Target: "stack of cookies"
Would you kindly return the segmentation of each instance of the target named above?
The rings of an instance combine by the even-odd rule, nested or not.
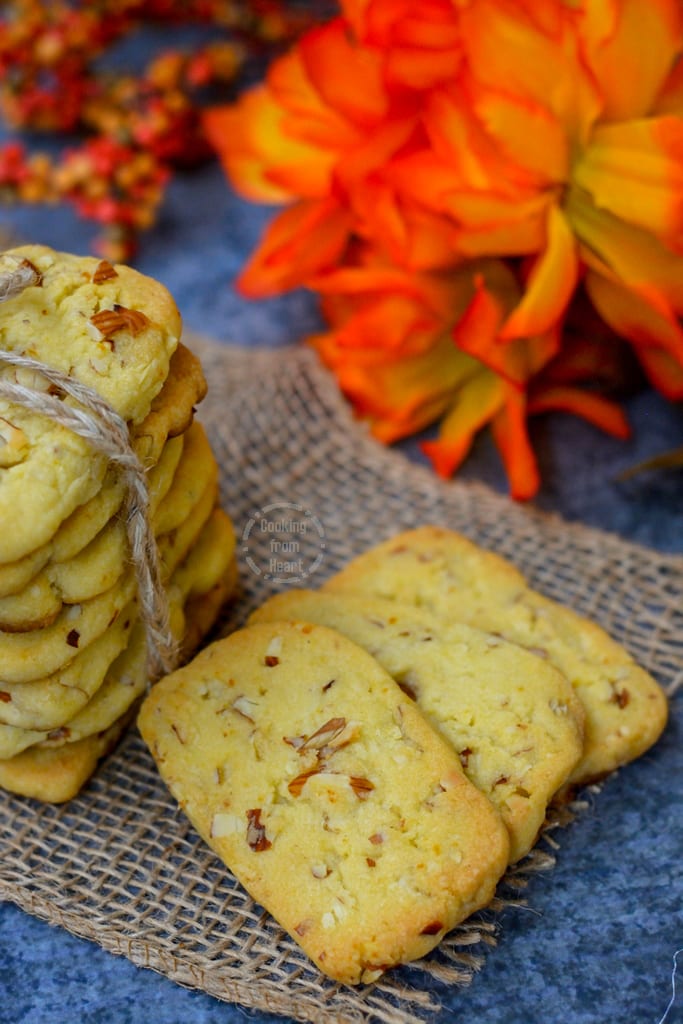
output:
[[[425,527],[402,534],[362,555],[318,591],[292,591],[275,595],[253,614],[247,627],[212,645],[155,687],[142,706],[138,724],[167,784],[201,834],[259,903],[267,907],[325,974],[345,983],[371,982],[390,966],[423,956],[453,926],[490,900],[506,867],[530,852],[542,828],[549,805],[643,753],[659,737],[667,718],[667,700],[657,683],[601,628],[532,590],[514,566],[448,530]]]
[[[3,398],[0,402],[0,552],[0,787],[51,802],[71,799],[121,735],[148,683],[148,640],[123,512],[126,505],[126,484],[119,469],[87,441],[50,417]],[[235,583],[234,536],[230,520],[218,506],[218,469],[203,427],[192,416],[207,387],[197,358],[180,343],[180,316],[166,288],[129,268],[29,245],[0,256],[0,273],[21,266],[31,271],[33,284],[0,306],[0,349],[53,367],[97,392],[127,425],[129,444],[145,470],[149,502],[147,513],[172,632],[182,658],[188,658],[213,623]],[[67,406],[77,404],[35,370],[0,364],[0,379],[58,397]]]

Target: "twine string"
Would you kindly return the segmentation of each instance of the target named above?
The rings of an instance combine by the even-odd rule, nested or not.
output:
[[[19,295],[26,288],[40,282],[40,275],[34,266],[27,260],[22,260],[10,254],[3,254],[3,258],[16,264],[13,270],[0,274],[0,302],[4,302]]]
[[[169,604],[162,579],[156,542],[151,522],[149,496],[145,470],[130,444],[127,423],[94,389],[58,370],[30,357],[0,349],[0,363],[38,373],[63,396],[70,395],[83,409],[69,406],[54,394],[13,382],[0,380],[0,397],[57,422],[85,440],[121,471],[125,492],[123,508],[128,542],[138,584],[141,618],[146,631],[149,669],[151,680],[175,668],[178,658],[177,644],[171,632]],[[0,274],[0,303],[13,298],[30,285],[39,283],[40,277],[35,268],[22,262],[14,270]]]

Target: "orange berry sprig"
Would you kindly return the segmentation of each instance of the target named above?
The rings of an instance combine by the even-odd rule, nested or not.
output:
[[[57,160],[43,153],[29,154],[18,138],[0,146],[0,200],[7,202],[53,203],[66,200],[83,216],[103,226],[96,244],[97,252],[111,260],[128,260],[134,255],[139,233],[153,224],[168,181],[176,168],[196,165],[212,157],[200,118],[201,103],[208,90],[224,91],[234,83],[248,57],[292,40],[308,22],[302,15],[288,13],[280,0],[237,3],[232,0],[187,0],[182,4],[161,0],[98,0],[94,3],[39,0],[18,0],[5,6],[0,22],[0,112],[8,125],[19,132],[78,133],[86,136],[81,144],[67,148]],[[186,53],[170,50],[152,58],[140,74],[112,75],[102,71],[96,61],[120,40],[142,25],[197,23],[216,31],[215,39]]]

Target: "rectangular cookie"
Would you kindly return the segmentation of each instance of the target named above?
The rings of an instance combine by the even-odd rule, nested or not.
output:
[[[465,775],[497,807],[510,835],[510,862],[519,860],[532,848],[545,819],[547,806],[582,756],[584,715],[583,707],[566,679],[544,659],[519,646],[460,623],[449,623],[421,609],[354,593],[305,590],[290,590],[272,596],[250,617],[250,622],[293,620],[313,622],[334,628],[372,654],[458,753]]]
[[[276,622],[251,626],[207,647],[189,664],[154,686],[142,707],[137,723],[167,785],[201,835],[257,901],[269,910],[325,974],[349,985],[374,980],[388,967],[423,956],[455,925],[490,900],[508,859],[508,836],[497,812],[464,776],[456,753],[429,725],[413,703],[370,655],[335,631],[325,627]]]
[[[399,534],[358,556],[324,585],[324,590],[356,592],[419,606],[448,621],[458,621],[494,633],[542,655],[568,678],[586,712],[584,753],[568,780],[574,785],[594,781],[642,754],[656,741],[666,724],[668,708],[665,694],[651,675],[636,663],[629,653],[599,626],[565,606],[533,590],[513,564],[491,551],[486,551],[456,532],[428,525]]]

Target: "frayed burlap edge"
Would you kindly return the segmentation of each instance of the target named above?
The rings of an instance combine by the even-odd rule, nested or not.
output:
[[[516,904],[535,873],[553,866],[556,829],[581,810],[581,802],[555,811],[536,849],[506,876],[492,905],[459,927],[425,961],[391,972],[374,985],[359,989],[343,988],[320,975],[286,934],[245,894],[194,832],[165,789],[139,736],[133,729],[80,796],[65,807],[45,806],[8,796],[0,797],[0,894],[32,913],[178,982],[225,1000],[303,1021],[413,1024],[436,1014],[445,986],[464,984],[485,964],[486,948],[495,943],[500,908]],[[672,692],[680,685],[683,660],[683,558],[666,556],[513,503],[480,485],[441,482],[429,471],[376,444],[351,417],[332,380],[306,348],[250,352],[193,338],[188,343],[201,356],[211,389],[199,411],[221,466],[222,502],[233,518],[239,539],[249,519],[270,501],[289,501],[312,512],[324,529],[324,559],[307,585],[316,586],[356,553],[402,529],[430,521],[452,527],[515,561],[538,589],[596,619]],[[229,609],[222,629],[235,628],[276,586],[244,564],[244,545],[240,599]]]

